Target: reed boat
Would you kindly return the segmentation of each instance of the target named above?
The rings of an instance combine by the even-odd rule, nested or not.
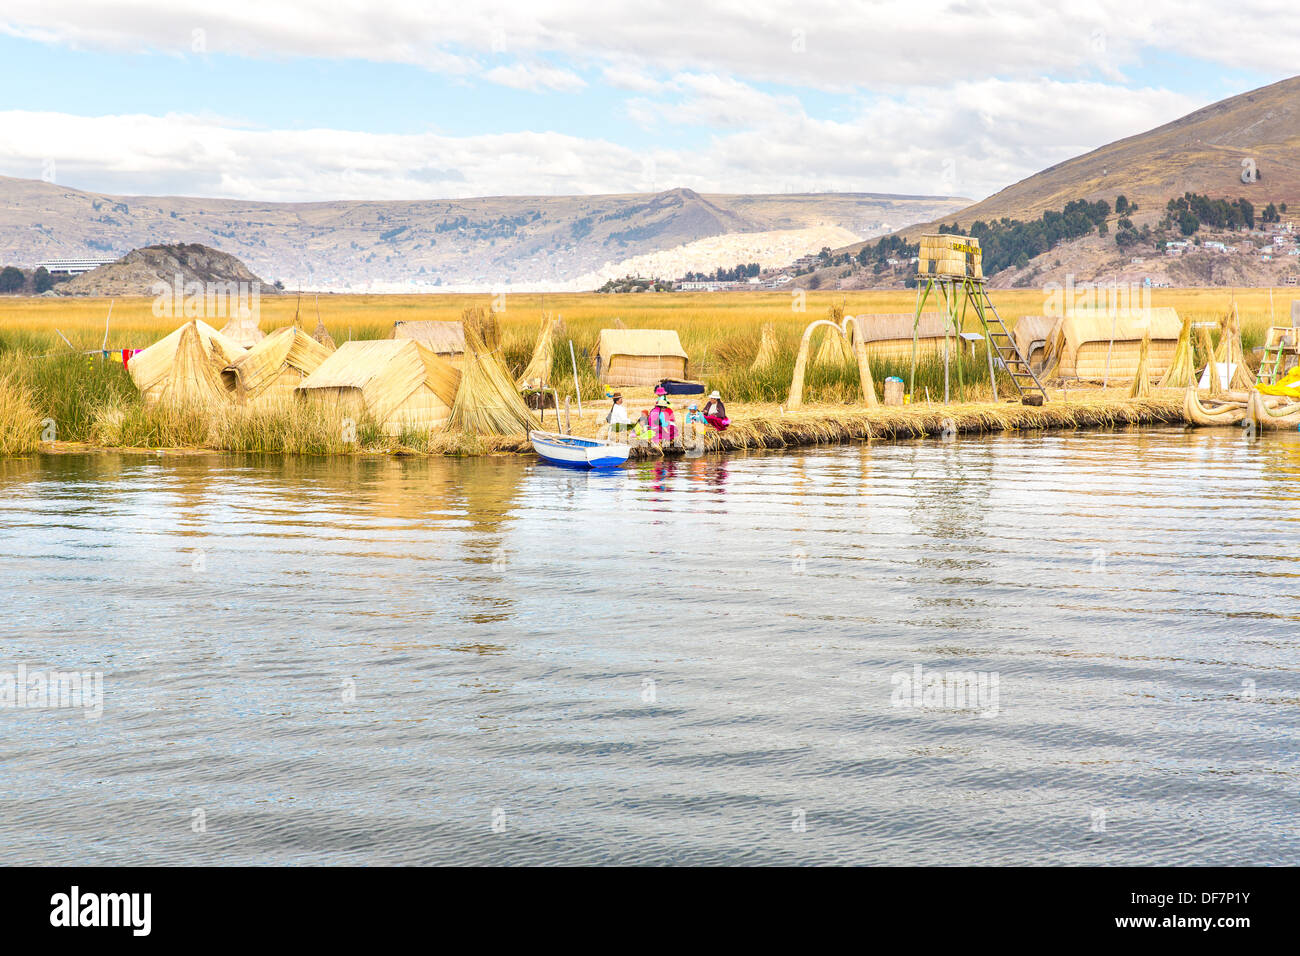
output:
[[[615,468],[625,463],[631,450],[629,445],[601,439],[578,438],[570,435],[533,430],[529,432],[529,438],[537,454],[550,463],[573,468]]]
[[[1259,428],[1274,430],[1293,429],[1300,428],[1300,402],[1293,402],[1277,398],[1266,398],[1263,394],[1256,391],[1251,393],[1248,411],[1251,418]]]
[[[1248,413],[1247,406],[1249,401],[1222,401],[1212,400],[1208,405],[1201,402],[1196,388],[1193,384],[1185,390],[1184,407],[1184,415],[1189,421],[1198,426],[1231,426],[1240,424]]]

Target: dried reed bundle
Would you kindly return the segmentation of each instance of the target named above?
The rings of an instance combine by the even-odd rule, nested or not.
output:
[[[765,323],[762,329],[759,347],[751,366],[752,370],[757,371],[769,367],[776,359],[779,351],[773,323]]]
[[[1207,327],[1203,326],[1199,330],[1202,346],[1202,350],[1208,358],[1209,378],[1209,393],[1211,398],[1222,398],[1226,391],[1219,370],[1219,366],[1215,358],[1215,350]]]
[[[208,406],[226,403],[228,394],[220,375],[222,353],[215,342],[210,350],[206,348],[195,322],[190,322],[182,329],[170,367],[157,394],[157,403],[196,406]]]
[[[1184,317],[1182,326],[1171,364],[1157,386],[1161,388],[1184,388],[1195,381],[1194,357],[1191,338],[1192,322],[1191,317]]]
[[[821,345],[813,360],[814,366],[842,366],[853,362],[854,356],[843,331],[843,308],[839,305],[832,305],[828,311],[826,320],[836,328],[826,330]]]
[[[499,350],[499,329],[495,315],[473,307],[464,312],[466,348],[460,380],[448,423],[450,427],[476,434],[509,435],[527,431],[539,427],[525,403],[506,367]]]
[[[1141,343],[1137,368],[1129,395],[1130,398],[1150,398],[1149,374],[1151,339],[1149,331],[1143,338]]]
[[[849,364],[853,359],[853,355],[843,333],[836,329],[827,328],[822,338],[821,344],[813,359],[814,366],[819,367],[828,366],[837,367]]]
[[[1224,321],[1224,330],[1219,347],[1225,357],[1217,360],[1232,363],[1234,369],[1229,388],[1235,390],[1249,391],[1255,387],[1256,380],[1247,363],[1241,338],[1241,322],[1237,307],[1234,302],[1231,312],[1226,315]]]
[[[468,349],[468,339],[472,328],[486,352],[495,352],[499,350],[501,342],[500,324],[496,312],[486,311],[478,307],[472,307],[464,310],[462,314],[462,323],[464,327]]]
[[[537,383],[543,386],[549,386],[553,360],[555,333],[558,321],[551,318],[549,314],[543,313],[541,327],[529,362],[517,380],[520,385]]]
[[[337,346],[324,325],[322,320],[318,316],[318,323],[311,337],[318,343],[331,352],[336,350]]]

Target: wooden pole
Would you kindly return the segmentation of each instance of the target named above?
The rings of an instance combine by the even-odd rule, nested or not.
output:
[[[918,283],[918,296],[914,319],[912,359],[908,393],[914,395],[915,373],[918,360],[918,349],[919,319],[924,305],[933,286],[933,279],[927,278],[923,287]]]
[[[576,364],[576,357],[572,340],[570,339],[569,343],[575,388],[577,398],[579,418],[582,418],[582,408],[579,379]]]
[[[110,300],[110,307],[106,319],[105,331],[101,347],[101,351],[107,351],[107,343],[109,332],[109,325],[111,321],[111,317],[115,300]]]

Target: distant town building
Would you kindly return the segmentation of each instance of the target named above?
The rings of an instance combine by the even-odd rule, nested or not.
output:
[[[37,268],[45,268],[50,274],[57,274],[78,275],[117,261],[121,257],[115,256],[99,257],[69,258],[60,258],[44,260],[37,263]]]

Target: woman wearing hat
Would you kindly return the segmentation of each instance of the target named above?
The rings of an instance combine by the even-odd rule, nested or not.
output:
[[[607,437],[619,436],[633,426],[621,392],[615,392],[612,396],[612,406],[606,417],[606,421],[609,425],[607,432]]]
[[[669,403],[666,395],[660,395],[650,413],[650,427],[656,443],[660,445],[671,444],[676,440],[677,428],[675,421],[675,414]]]
[[[729,426],[730,421],[726,414],[725,408],[718,391],[714,389],[711,393],[703,411],[706,421],[719,432],[723,431]]]

